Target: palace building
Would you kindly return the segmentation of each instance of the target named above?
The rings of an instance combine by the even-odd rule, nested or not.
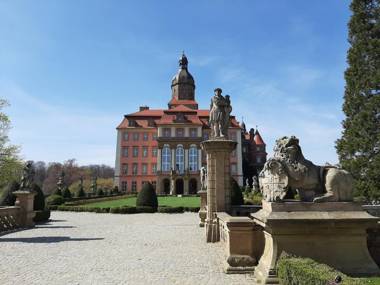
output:
[[[121,191],[133,193],[139,191],[144,183],[150,182],[155,186],[157,194],[195,194],[200,188],[200,168],[206,165],[206,158],[200,147],[200,143],[209,138],[210,130],[208,122],[209,116],[209,109],[199,109],[195,97],[195,80],[188,70],[188,58],[183,54],[179,61],[179,70],[172,80],[171,85],[172,95],[167,109],[151,109],[147,106],[141,106],[137,112],[126,115],[117,128],[117,141],[115,171],[115,183]],[[244,123],[240,126],[235,117],[230,115],[229,139],[237,141],[237,148],[232,152],[230,162],[231,174],[241,186],[264,165],[266,159],[265,144],[258,131],[246,131]]]

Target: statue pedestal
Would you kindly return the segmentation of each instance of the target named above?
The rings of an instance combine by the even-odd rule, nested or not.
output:
[[[200,220],[199,225],[200,227],[204,227],[205,222],[207,214],[207,192],[206,190],[202,190],[197,193],[200,195],[201,204],[200,205],[200,209],[198,213],[199,215]]]
[[[202,149],[206,152],[207,156],[207,209],[206,230],[207,242],[215,242],[219,241],[218,225],[215,213],[218,212],[229,212],[231,204],[230,189],[230,154],[236,147],[237,143],[231,140],[219,139],[203,141],[201,144]]]
[[[255,271],[255,277],[257,281],[266,284],[276,281],[276,264],[282,251],[298,256],[311,258],[319,262],[327,264],[346,274],[356,276],[380,275],[380,270],[372,259],[367,248],[367,235],[366,230],[371,227],[375,227],[379,219],[370,215],[361,209],[361,205],[350,202],[329,202],[323,203],[301,202],[292,202],[276,203],[263,201],[263,209],[251,215],[255,223],[263,228],[265,239],[265,245],[264,252]]]
[[[20,207],[20,214],[19,219],[21,228],[22,227],[33,227],[34,223],[33,218],[35,217],[34,206],[34,197],[36,194],[35,192],[23,191],[16,191],[12,193],[17,196],[16,200],[15,205],[16,206]]]

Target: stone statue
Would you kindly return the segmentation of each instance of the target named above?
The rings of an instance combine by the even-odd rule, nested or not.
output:
[[[94,176],[92,181],[91,188],[92,192],[95,193],[96,193],[97,189],[97,176]]]
[[[228,138],[228,129],[230,122],[230,114],[232,110],[230,99],[230,95],[222,96],[221,94],[223,89],[217,88],[214,90],[215,94],[211,100],[210,109],[210,117],[209,122],[211,130],[211,138]]]
[[[278,139],[274,148],[274,156],[265,163],[264,167],[259,176],[260,188],[266,201],[280,201],[284,199],[286,192],[290,189],[296,190],[300,197],[301,201],[325,202],[330,201],[353,201],[353,179],[350,173],[346,171],[330,165],[326,166],[319,166],[315,165],[310,161],[304,158],[299,142],[298,138],[292,136]]]
[[[203,168],[202,166],[200,172],[201,180],[201,190],[207,190],[207,169],[204,165]]]
[[[65,173],[62,169],[60,176],[58,178],[57,186],[58,190],[62,191],[63,189],[64,183],[64,179]]]
[[[34,182],[34,178],[35,172],[33,166],[33,161],[27,161],[23,169],[23,172],[20,185],[20,190],[27,191],[31,191],[33,182]]]
[[[259,191],[259,185],[258,181],[257,176],[253,176],[252,179],[252,188],[255,194],[256,193]]]

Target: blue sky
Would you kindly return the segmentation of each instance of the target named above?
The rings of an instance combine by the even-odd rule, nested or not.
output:
[[[148,105],[152,108],[164,108],[171,97],[170,82],[176,72],[180,54],[184,49],[189,61],[189,69],[196,81],[196,97],[201,108],[207,108],[215,87],[221,87],[225,94],[230,94],[234,113],[240,121],[242,116],[248,128],[258,126],[271,154],[275,138],[287,135],[299,136],[305,157],[319,163],[338,161],[333,142],[340,136],[343,116],[341,109],[344,90],[344,71],[346,67],[347,35],[347,24],[350,15],[349,2],[340,0],[244,1],[108,1],[100,0],[34,1],[0,0],[0,98],[8,99],[11,105],[6,111],[12,119],[11,140],[22,147],[21,156],[25,159],[49,161],[62,161],[75,157],[80,164],[99,163],[114,165],[116,137],[115,128],[126,114],[136,111],[140,105]]]

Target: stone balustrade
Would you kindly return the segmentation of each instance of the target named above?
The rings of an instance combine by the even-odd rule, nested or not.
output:
[[[19,218],[20,214],[20,207],[13,206],[11,207],[0,207],[0,232],[8,231],[13,230],[19,227],[20,226],[20,222]]]
[[[36,193],[27,191],[17,191],[13,193],[17,196],[15,206],[4,207],[0,207],[0,232],[4,232],[13,230],[19,228],[33,227],[34,223],[33,219],[36,213],[33,211],[34,197]]]

